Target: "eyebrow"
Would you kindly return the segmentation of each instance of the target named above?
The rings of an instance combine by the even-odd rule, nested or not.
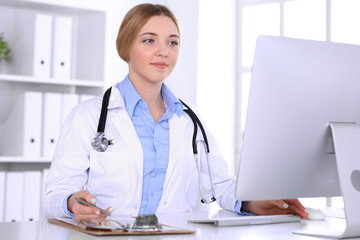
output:
[[[144,33],[143,33],[139,36],[148,35],[157,36],[159,35],[153,32],[146,32]],[[180,38],[177,34],[173,34],[169,35],[169,37],[173,37]]]

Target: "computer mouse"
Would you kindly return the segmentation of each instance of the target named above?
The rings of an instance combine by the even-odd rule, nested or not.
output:
[[[310,208],[306,207],[305,210],[308,214],[308,219],[311,220],[322,220],[326,218],[327,217],[325,213],[322,211],[318,209]]]

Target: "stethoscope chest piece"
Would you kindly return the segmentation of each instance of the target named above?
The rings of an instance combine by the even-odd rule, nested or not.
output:
[[[100,152],[105,152],[107,150],[108,146],[113,144],[113,140],[109,140],[105,137],[103,132],[98,132],[96,136],[95,136],[91,142],[92,147],[97,151]]]

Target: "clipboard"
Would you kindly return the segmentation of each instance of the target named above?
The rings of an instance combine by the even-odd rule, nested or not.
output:
[[[191,230],[179,228],[173,226],[162,224],[161,224],[164,228],[158,231],[145,232],[137,231],[130,231],[132,232],[121,230],[123,229],[101,228],[93,227],[82,224],[77,224],[79,223],[75,220],[71,219],[72,220],[49,219],[48,222],[64,227],[68,228],[89,234],[97,236],[122,235],[124,236],[129,235],[155,235],[178,234],[193,234],[196,232]]]

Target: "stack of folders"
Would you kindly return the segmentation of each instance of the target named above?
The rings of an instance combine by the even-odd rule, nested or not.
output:
[[[47,176],[49,169],[37,170],[31,170],[21,171],[10,169],[4,163],[0,163],[0,222],[37,221],[41,219],[40,215],[41,211],[41,199],[45,192],[44,191],[45,180]]]
[[[26,9],[19,9],[20,12],[16,14],[18,20],[14,23],[19,26],[15,26],[18,31],[16,34],[17,38],[14,42],[13,60],[15,62],[13,71],[21,75],[27,75],[42,78],[52,78],[64,80],[69,80],[71,77],[71,65],[73,42],[73,18],[66,16],[55,16],[47,14],[39,13]]]
[[[38,158],[42,157],[50,159],[53,155],[62,123],[71,110],[81,101],[95,96],[87,95],[67,94],[48,92],[33,92],[29,91],[20,95],[15,99],[14,106],[10,114],[3,124],[2,129],[2,135],[7,137],[0,138],[0,155],[5,156],[21,156],[29,158]]]
[[[7,136],[0,139],[0,156],[17,156],[24,157],[30,161],[39,158],[51,159],[54,152],[61,126],[66,117],[69,113],[78,103],[95,96],[91,95],[84,95],[55,93],[45,92],[24,92],[14,103],[12,111],[2,126],[2,136]],[[19,170],[10,168],[4,163],[0,163],[0,221],[26,221],[39,220],[40,216],[40,208],[41,198],[44,193],[44,183],[49,169],[37,170]]]
[[[55,148],[62,123],[73,107],[83,100],[94,97],[90,95],[32,92],[25,92],[13,101],[12,111],[1,124],[0,156],[11,156],[24,157],[30,161],[39,158],[51,159]],[[14,14],[16,20],[13,27],[17,31],[14,35],[12,58],[16,64],[11,65],[11,72],[21,75],[27,75],[39,78],[51,78],[65,80],[71,79],[71,74],[73,39],[73,17],[37,13],[30,9],[18,8]],[[0,221],[19,221],[40,220],[40,207],[41,197],[44,191],[44,184],[48,169],[34,170],[12,169],[7,163],[0,163]]]

